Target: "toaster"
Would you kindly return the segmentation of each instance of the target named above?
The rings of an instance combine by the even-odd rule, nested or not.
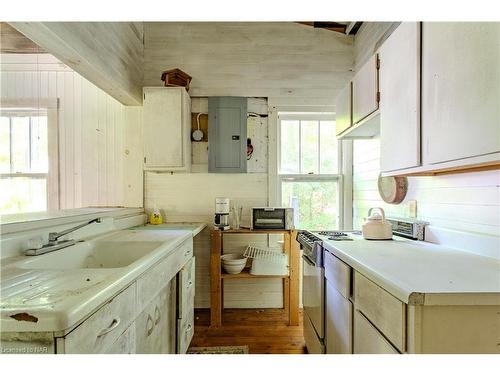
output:
[[[255,207],[251,209],[251,229],[256,229],[265,230],[269,229],[282,230],[287,230],[294,229],[294,217],[293,208],[277,207]]]

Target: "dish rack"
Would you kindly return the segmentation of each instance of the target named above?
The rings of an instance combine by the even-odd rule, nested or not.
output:
[[[255,275],[288,275],[288,256],[282,252],[282,250],[278,248],[275,249],[271,248],[261,248],[250,245],[248,245],[243,255],[245,257],[252,259],[252,265],[250,270],[250,274]]]

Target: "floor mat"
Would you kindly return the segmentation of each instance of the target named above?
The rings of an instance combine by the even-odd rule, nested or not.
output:
[[[249,350],[248,346],[215,346],[213,347],[192,347],[188,349],[187,354],[249,354]]]

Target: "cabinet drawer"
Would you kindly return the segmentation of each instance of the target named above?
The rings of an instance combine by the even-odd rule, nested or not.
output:
[[[360,310],[395,347],[403,353],[405,350],[406,339],[405,312],[406,314],[405,304],[377,285],[359,273],[355,271],[354,286],[355,307]]]
[[[105,354],[134,354],[136,351],[136,333],[135,322],[127,328],[113,344],[105,350]]]
[[[152,299],[156,296],[158,292],[166,286],[169,282],[181,269],[184,265],[193,255],[193,247],[192,238],[184,242],[165,258],[144,275],[139,278],[137,282],[137,304],[139,311],[145,308]]]
[[[190,261],[183,267],[179,274],[179,318],[183,318],[185,315],[190,313],[190,311],[194,309],[195,285],[195,257],[192,257]]]
[[[354,314],[354,354],[398,354],[398,352],[378,331],[359,310],[356,310]]]
[[[178,335],[177,350],[178,354],[185,354],[189,346],[191,341],[194,334],[194,310],[191,310],[188,314],[184,317],[186,318],[178,319]]]
[[[105,352],[108,347],[115,342],[131,323],[136,314],[135,306],[136,294],[136,284],[134,283],[127,288],[108,302],[64,338],[64,349],[65,353],[100,353]]]
[[[326,251],[325,252],[324,266],[325,268],[325,277],[331,284],[335,288],[341,293],[343,297],[348,299],[351,294],[351,282],[350,284],[352,268],[333,255]]]

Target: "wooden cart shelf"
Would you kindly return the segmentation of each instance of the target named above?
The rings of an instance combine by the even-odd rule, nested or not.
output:
[[[210,323],[211,327],[220,327],[222,323],[223,295],[224,280],[239,279],[282,279],[283,283],[283,304],[284,308],[288,313],[289,325],[295,326],[299,324],[299,247],[296,241],[296,230],[261,230],[239,229],[226,231],[214,230],[211,231],[210,279],[211,285],[211,306]],[[289,275],[251,275],[247,267],[240,274],[229,274],[222,271],[221,264],[221,257],[223,250],[223,235],[234,235],[235,234],[282,234],[284,238],[283,245],[284,253],[288,256],[289,264]]]
[[[237,274],[229,274],[222,271],[221,276],[221,278],[226,279],[235,279],[254,278],[276,278],[287,279],[290,277],[287,275],[256,275],[250,274],[249,268],[245,268],[241,273]]]

